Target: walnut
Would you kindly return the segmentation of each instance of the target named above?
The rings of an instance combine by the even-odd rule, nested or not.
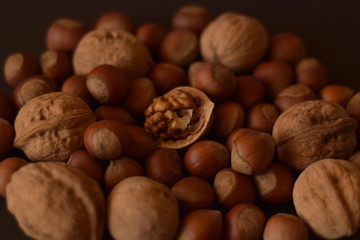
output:
[[[298,170],[302,170],[315,161],[326,158],[333,158],[348,159],[352,154],[356,145],[356,137],[355,131],[358,123],[353,119],[349,117],[344,108],[335,103],[329,102],[322,100],[313,100],[299,103],[289,108],[280,115],[274,124],[273,131],[273,136],[275,140],[278,155],[280,160],[292,168]]]
[[[71,154],[83,146],[83,134],[88,125],[96,120],[96,116],[85,102],[80,98],[70,94],[61,92],[54,92],[34,98],[21,108],[15,120],[14,126],[16,134],[14,142],[14,146],[22,150],[30,160],[37,161],[66,161]]]
[[[102,192],[98,184],[89,176],[83,172],[64,163],[60,162],[41,162],[28,164],[14,173],[6,189],[7,202],[7,206],[9,210],[15,217],[23,231],[32,238],[40,240],[46,240],[50,239],[55,240],[73,239],[82,240],[100,240],[103,234],[105,219],[105,200]]]
[[[178,87],[161,96],[154,99],[152,104],[146,109],[145,114],[146,119],[143,127],[156,138],[158,146],[164,148],[170,148],[179,149],[188,146],[205,134],[212,124],[212,120],[214,104],[202,91],[192,87],[187,87]]]
[[[353,235],[358,229],[360,225],[360,169],[353,163],[345,160],[335,159],[323,159],[308,166],[300,175],[295,183],[293,191],[293,199],[295,208],[298,215],[305,221],[317,236],[327,239],[336,239]]]
[[[227,12],[222,14],[208,25],[203,32],[200,39],[200,47],[203,58],[208,61],[221,62],[221,63],[235,72],[243,72],[253,67],[261,59],[265,52],[268,45],[268,36],[263,24],[256,19],[245,15],[231,12]]]
[[[78,45],[74,53],[73,61],[74,69],[76,74],[87,74],[95,67],[99,65],[106,64],[114,65],[122,69],[126,73],[129,78],[135,78],[144,76],[149,70],[153,63],[150,53],[146,47],[133,35],[125,30],[119,29],[106,30],[102,29],[97,29],[85,35]]]

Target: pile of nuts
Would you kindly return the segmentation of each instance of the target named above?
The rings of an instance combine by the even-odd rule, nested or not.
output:
[[[263,23],[251,16],[229,11],[215,17],[203,6],[188,5],[181,8],[172,17],[172,29],[168,30],[156,23],[144,23],[136,28],[131,18],[122,12],[107,13],[99,17],[94,29],[90,30],[82,23],[73,19],[58,19],[49,26],[46,37],[47,49],[41,54],[40,61],[25,53],[14,53],[7,58],[4,67],[5,79],[13,89],[13,99],[0,91],[0,195],[6,198],[7,208],[13,214],[24,233],[34,239],[57,239],[100,240],[109,234],[114,239],[141,240],[156,240],[277,239],[305,240],[316,236],[325,239],[336,239],[354,235],[360,227],[360,154],[357,150],[357,137],[360,118],[360,94],[345,86],[329,84],[326,67],[316,58],[308,56],[304,42],[295,33],[285,33],[269,36]],[[284,205],[291,207],[284,211]]]

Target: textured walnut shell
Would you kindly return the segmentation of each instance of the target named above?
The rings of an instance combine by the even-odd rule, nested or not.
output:
[[[54,92],[34,98],[21,108],[15,120],[14,126],[16,134],[14,142],[14,146],[22,150],[30,160],[37,161],[66,161],[71,154],[83,146],[83,134],[88,125],[96,120],[95,115],[86,103],[80,98],[70,94],[61,92]]]
[[[125,30],[119,29],[106,30],[102,29],[97,29],[86,34],[79,43],[74,53],[73,62],[75,73],[80,75],[89,73],[96,66],[104,64],[108,64],[116,66],[123,70],[129,78],[135,78],[144,76],[149,70],[153,63],[150,53],[146,47],[133,35]]]
[[[360,168],[357,168],[355,164],[348,161],[336,159],[323,159],[308,166],[300,175],[295,183],[293,191],[293,199],[295,208],[297,213],[310,227],[317,236],[327,239],[336,239],[353,235],[358,229],[360,225]]]
[[[164,185],[147,177],[137,176],[133,176],[125,179],[115,186],[108,198],[108,226],[110,233],[114,239],[119,240],[125,239],[128,240],[164,240],[173,239],[176,233],[179,223],[179,213],[177,200],[170,190]]]
[[[280,115],[274,124],[273,131],[273,136],[275,140],[279,159],[290,167],[297,170],[302,170],[310,164],[318,160],[328,158],[348,159],[354,151],[356,144],[356,139],[355,132],[357,125],[356,121],[348,116],[343,107],[335,103],[329,102],[322,100],[313,100],[299,103],[289,108]]]
[[[103,234],[105,219],[105,200],[102,192],[98,184],[90,177],[81,171],[66,164],[61,162],[41,162],[28,164],[13,174],[11,180],[6,189],[7,199],[7,206],[10,212],[14,215],[20,226],[26,234],[35,239],[42,240],[46,240],[50,239],[55,240],[73,239],[82,240],[100,240]]]
[[[268,45],[268,36],[263,24],[256,19],[242,14],[227,12],[229,13],[224,13],[214,20],[206,27],[201,35],[200,42],[201,54],[205,60],[215,62],[220,62],[227,67],[236,72],[243,72],[253,67],[263,56]]]

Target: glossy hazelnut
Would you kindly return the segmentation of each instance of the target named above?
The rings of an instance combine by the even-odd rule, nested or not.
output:
[[[177,151],[173,149],[159,148],[152,152],[147,158],[145,162],[145,167],[146,175],[151,178],[160,182],[169,187],[171,187],[184,176],[183,175],[182,159],[180,155]]]
[[[42,75],[37,75],[35,76],[31,76],[25,79],[17,85],[13,92],[13,97],[15,105],[19,108],[23,106],[32,99],[39,96],[47,93],[54,92],[57,90],[57,86],[54,80],[50,78],[46,77]]]
[[[354,90],[348,87],[340,85],[334,84],[330,85],[328,85],[322,88],[319,93],[321,99],[328,101],[335,102],[339,104],[345,108],[347,104],[355,92]]]
[[[132,125],[127,125],[126,127],[127,131],[129,134],[129,143],[128,147],[125,151],[125,155],[136,160],[143,161],[147,158],[152,151],[155,150],[156,146],[155,142],[151,135],[143,128],[138,126]]]
[[[154,57],[158,57],[161,44],[167,33],[166,29],[160,25],[156,23],[146,23],[141,25],[140,25],[135,34],[139,41],[143,43],[149,50]]]
[[[233,101],[226,101],[215,106],[214,111],[214,121],[212,130],[216,136],[223,139],[226,138],[236,129],[243,127],[245,119],[245,114],[243,109],[240,104]]]
[[[103,169],[101,164],[99,160],[95,159],[91,154],[84,150],[79,150],[71,154],[67,163],[69,165],[79,169],[83,171],[90,176],[100,184],[102,183],[103,173]]]
[[[53,79],[60,83],[65,81],[64,80],[68,77],[69,77],[72,71],[72,65],[70,56],[66,53],[61,51],[50,50],[46,50],[48,51],[43,52],[40,57],[40,63],[42,72],[45,76]]]
[[[242,129],[243,128],[241,128],[234,130],[227,138],[225,144],[225,145],[230,152],[231,152],[231,150],[233,146],[234,141],[236,138],[238,133],[241,133]]]
[[[281,239],[302,240],[309,240],[309,231],[307,226],[303,220],[297,216],[292,214],[286,213],[278,213],[271,216],[267,221],[265,225],[263,236],[263,240],[277,240]]]
[[[294,64],[301,60],[301,59],[305,57],[306,53],[306,48],[303,42],[300,37],[293,33],[288,32],[282,33],[276,35],[270,40],[269,51],[269,55],[272,60],[284,61],[290,64]]]
[[[194,78],[195,74],[201,66],[207,63],[208,62],[202,61],[196,61],[192,63],[191,63],[188,68],[188,85],[192,86],[194,85],[193,81],[194,83]]]
[[[113,160],[111,160],[105,171],[104,178],[104,184],[107,191],[108,192],[110,192],[118,183],[126,178],[133,176],[143,176],[144,174],[144,170],[142,166],[136,161],[133,159],[126,157],[121,157],[121,158]]]
[[[234,140],[233,145],[231,151],[231,165],[232,169],[240,173],[248,175],[256,175],[262,172],[267,169],[273,159],[275,150],[275,142],[272,135],[254,130],[250,129],[241,129],[237,134]]]
[[[311,88],[303,84],[292,84],[282,90],[278,93],[274,99],[274,104],[281,113],[290,107],[298,103],[309,100],[313,100],[317,99],[315,94]]]
[[[265,215],[263,211],[255,205],[247,203],[243,203],[235,206],[225,214],[225,219],[224,240],[236,240],[240,239],[245,240],[260,240],[262,236],[265,223]]]
[[[193,144],[186,152],[183,159],[184,165],[187,171],[193,176],[199,177],[208,180],[212,180],[215,176],[217,172],[224,168],[228,167],[230,162],[230,157],[228,149],[222,144],[216,141],[210,140],[202,140]]]
[[[111,106],[103,105],[98,108],[97,108],[96,112],[97,120],[116,120],[121,122],[126,125],[133,125],[135,124],[135,120],[130,114],[127,110],[122,107],[116,106]]]
[[[4,92],[0,91],[0,104],[1,102],[0,109],[0,118],[2,118],[10,122],[11,122],[14,120],[17,110],[11,98]]]
[[[185,177],[174,184],[171,188],[172,193],[175,195],[178,201],[180,208],[183,212],[187,212],[192,211],[198,209],[212,208],[215,202],[215,194],[214,190],[210,184],[204,180],[200,178],[196,177]]]
[[[116,11],[114,12],[109,12],[102,15],[97,20],[95,28],[98,29],[103,29],[108,30],[118,28],[131,32],[134,30],[134,23],[132,19],[127,15],[122,12]]]
[[[265,90],[261,82],[261,81],[254,77],[249,75],[243,75],[245,76],[240,76],[236,77],[236,85],[235,90],[231,98],[232,100],[238,102],[243,108],[247,109],[251,107],[256,104],[263,102],[263,101],[265,97]]]
[[[5,61],[4,68],[4,73],[6,82],[12,87],[14,87],[24,79],[30,76],[38,74],[40,70],[39,64],[36,59],[32,56],[25,53],[14,53],[7,57]]]
[[[213,185],[217,198],[221,206],[226,209],[229,209],[240,203],[254,203],[255,199],[255,188],[251,179],[249,176],[239,173],[235,171],[230,168],[226,168],[218,172],[215,177]]]
[[[326,68],[322,62],[315,58],[311,58],[309,57],[310,58],[305,58],[298,62],[295,68],[295,78],[298,83],[301,83],[306,85],[313,89],[315,91],[317,91],[324,87],[328,81],[328,73]]]
[[[172,20],[172,24],[173,28],[180,29],[187,29],[195,32],[200,33],[212,19],[212,17],[209,11],[206,7],[199,5],[186,5],[177,10],[173,16]]]
[[[261,81],[264,86],[266,96],[271,98],[275,97],[278,93],[289,85],[293,82],[293,73],[292,69],[289,64],[279,61],[268,61],[259,64],[254,68],[253,76]]]
[[[63,92],[69,93],[73,95],[77,96],[83,99],[88,105],[92,107],[97,105],[97,101],[91,94],[88,89],[86,85],[86,76],[84,75],[73,75],[65,80],[62,85],[61,90]]]
[[[78,43],[83,36],[87,33],[87,29],[84,24],[76,20],[67,18],[60,18],[53,22],[49,27],[47,32],[46,39],[47,45],[50,50],[62,51],[72,53],[75,49]]]
[[[360,92],[358,92],[354,94],[349,101],[346,106],[346,110],[348,114],[358,122],[358,123],[360,127]]]
[[[0,158],[6,155],[10,152],[12,148],[15,135],[14,129],[11,123],[4,119],[0,117],[0,135],[1,133],[0,142]]]
[[[128,92],[130,83],[124,71],[117,67],[112,65],[104,64],[105,65],[100,65],[94,68],[89,72],[87,76],[87,80],[86,84],[89,91],[96,100],[103,104],[113,104],[118,103],[124,99]]]
[[[234,73],[230,69],[226,67],[222,64],[217,62],[208,62],[201,65],[194,74],[190,85],[201,90],[205,93],[214,101],[223,101],[229,98],[232,94],[235,89],[236,85],[236,81]]]
[[[180,86],[187,85],[187,78],[186,74],[184,70],[178,66],[174,64],[162,62],[158,62],[152,69],[149,76],[155,86],[157,91],[159,94],[163,94],[176,87]]]
[[[222,236],[223,223],[222,216],[221,212],[219,210],[201,209],[189,213],[185,216],[183,218],[180,224],[176,239],[179,240],[220,240]]]
[[[156,89],[154,83],[150,79],[146,78],[137,78],[135,79],[131,79],[128,93],[123,102],[122,100],[122,105],[125,109],[129,111],[132,116],[136,118],[142,117],[144,116],[144,112],[149,105],[150,105],[157,94]]]
[[[246,122],[246,126],[249,128],[259,131],[271,134],[272,132],[273,126],[275,122],[279,115],[279,112],[275,105],[268,103],[259,103],[250,108],[246,115],[247,117]]]
[[[262,200],[268,203],[278,204],[283,203],[289,202],[291,200],[293,187],[294,185],[295,179],[294,175],[289,168],[284,165],[280,163],[273,162],[267,169],[258,175],[254,176],[255,184],[258,193]]]
[[[178,65],[182,67],[186,67],[187,66],[198,58],[199,54],[199,41],[198,37],[193,31],[187,30],[175,29],[168,33],[163,40],[160,49],[160,59],[163,61],[172,63]]]
[[[88,152],[94,157],[100,159],[109,160],[117,158],[121,156],[127,149],[129,145],[130,139],[129,133],[125,125],[118,121],[112,120],[102,120],[93,123],[89,125],[85,131],[84,136],[84,144]]]
[[[0,196],[6,198],[6,187],[9,182],[10,182],[12,174],[23,166],[27,164],[28,163],[25,159],[14,157],[10,157],[12,158],[7,158],[0,162]]]

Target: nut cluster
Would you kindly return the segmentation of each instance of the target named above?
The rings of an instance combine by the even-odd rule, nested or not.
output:
[[[215,18],[205,6],[190,5],[179,8],[173,15],[171,30],[158,23],[147,23],[137,26],[129,15],[119,11],[102,14],[91,29],[78,20],[65,18],[53,21],[46,34],[46,48],[37,59],[20,51],[9,56],[4,65],[5,80],[13,89],[13,100],[6,94],[0,91],[0,142],[0,195],[6,198],[7,206],[26,235],[36,239],[74,239],[99,240],[108,235],[114,239],[141,240],[169,240],[176,239],[191,240],[280,239],[307,240],[313,235],[327,239],[336,239],[354,235],[360,229],[360,188],[359,151],[357,144],[360,115],[360,93],[348,87],[337,84],[329,84],[326,66],[318,59],[310,56],[303,40],[296,33],[286,32],[270,36],[264,24],[259,20],[244,14],[226,11]]]

